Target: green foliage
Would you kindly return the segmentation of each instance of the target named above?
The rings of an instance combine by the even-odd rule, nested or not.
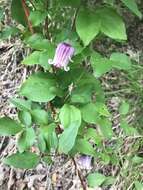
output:
[[[100,127],[101,133],[105,138],[109,139],[113,137],[113,135],[112,124],[110,120],[106,118],[101,118],[98,122],[98,123]]]
[[[69,1],[65,0],[59,0],[60,5],[64,6],[68,6],[77,7],[80,5],[81,1],[82,0],[71,0]]]
[[[39,161],[39,157],[35,154],[30,152],[25,152],[23,153],[16,153],[9,156],[3,160],[3,164],[4,163],[8,165],[12,166],[16,168],[24,169],[28,169],[35,168],[37,165]]]
[[[75,147],[76,151],[82,154],[93,156],[95,156],[95,151],[92,145],[85,139],[78,139],[76,143],[74,149]]]
[[[29,112],[25,111],[21,111],[18,113],[18,117],[21,122],[22,123],[27,126],[30,126],[32,124],[32,120],[31,115]]]
[[[112,53],[110,57],[110,61],[111,59],[113,61],[112,65],[113,67],[118,69],[127,70],[127,72],[130,68],[131,70],[131,64],[132,64],[128,56],[122,53]]]
[[[33,128],[32,127],[24,129],[24,132],[23,130],[19,137],[17,144],[19,152],[21,152],[21,153],[27,150],[28,149],[34,144],[36,136]]]
[[[112,53],[110,57],[110,59],[102,57],[101,55],[95,52],[93,52],[92,56],[90,62],[91,60],[91,65],[93,69],[93,73],[96,78],[100,77],[106,73],[111,71],[112,69],[116,69],[128,71],[132,68],[132,64],[131,61],[128,56],[122,53]]]
[[[4,118],[0,118],[0,135],[3,136],[7,136],[14,135],[18,133],[22,130],[22,126],[20,124],[8,117],[2,117]]]
[[[117,13],[114,9],[106,7],[102,7],[104,8],[100,8],[93,12],[91,10],[85,9],[80,11],[77,18],[76,23],[76,29],[81,39],[84,43],[85,46],[89,44],[91,40],[93,40],[97,35],[100,32],[104,33],[106,35],[111,38],[121,40],[125,40],[127,39],[125,27],[124,23],[122,19]],[[87,34],[88,32],[88,36]]]
[[[74,121],[72,122],[71,122],[69,126],[67,127],[69,128],[64,129],[64,132],[60,135],[59,142],[59,152],[67,154],[73,147],[75,143],[76,138],[78,133],[79,125],[79,121]]]
[[[92,139],[96,145],[100,145],[103,139],[103,137],[99,134],[98,134],[96,130],[92,128],[88,128],[86,132],[86,137],[85,135],[86,139],[90,140],[88,139]]]
[[[87,176],[88,185],[91,187],[97,187],[101,186],[106,179],[106,177],[104,175],[97,172],[96,173],[92,173]]]
[[[45,149],[43,150],[53,150],[57,149],[58,144],[58,140],[55,130],[56,126],[55,123],[50,123],[52,124],[46,125],[41,127],[41,138],[40,136],[41,140],[41,143],[46,144],[44,145]]]
[[[13,0],[11,6],[11,14],[15,21],[13,26],[5,26],[4,17],[4,13],[0,10],[0,15],[1,39],[6,39],[12,36],[20,37],[24,45],[30,52],[21,62],[27,68],[30,75],[22,85],[19,92],[20,97],[11,99],[10,102],[15,106],[18,111],[18,117],[20,124],[6,116],[0,119],[0,135],[5,136],[16,135],[18,152],[6,158],[3,162],[16,168],[29,169],[35,167],[39,163],[40,159],[48,164],[52,164],[52,155],[67,154],[69,158],[78,155],[87,155],[100,165],[108,167],[116,167],[120,169],[116,174],[125,180],[123,184],[127,187],[131,181],[132,185],[130,188],[141,189],[140,175],[138,170],[142,161],[141,154],[136,154],[142,148],[140,141],[142,133],[138,132],[136,124],[138,121],[138,110],[142,108],[142,90],[141,86],[142,76],[142,66],[139,65],[123,52],[113,52],[113,48],[109,44],[117,45],[127,39],[122,3],[126,6],[136,15],[140,18],[142,17],[135,0],[121,0],[122,2],[111,0],[94,1],[74,0],[57,0],[53,1],[39,0],[31,2],[27,0],[25,8],[23,7],[22,0],[19,1]],[[116,177],[109,176],[107,177],[100,173],[96,172],[88,175],[87,180],[89,186],[94,188],[102,186],[109,188],[114,183],[116,183]],[[112,109],[117,102],[112,102],[112,98],[117,96],[122,101],[118,108],[119,118],[116,119],[119,121],[119,127],[116,126],[116,121],[114,113]],[[127,116],[134,112],[132,100],[133,95],[135,95],[135,103],[139,100],[140,105],[133,115],[136,121],[133,124],[133,119],[128,122]],[[75,49],[73,57],[67,56],[70,52],[70,46]],[[107,50],[102,52],[102,47],[106,41],[109,46]],[[67,73],[62,67],[68,65],[70,69]],[[62,49],[57,49],[59,43],[63,43]],[[128,174],[131,179],[126,184],[126,178]],[[126,95],[121,94],[125,88]],[[34,149],[36,154],[29,152]],[[130,176],[134,169],[135,175]],[[50,61],[57,65],[50,65]],[[99,43],[101,48],[96,48]],[[121,85],[117,85],[118,81],[118,78]],[[130,94],[128,94],[128,88],[130,88]],[[125,85],[121,80],[126,81]],[[28,13],[25,14],[24,8]],[[31,71],[37,71],[31,74]],[[128,149],[125,148],[127,143]]]
[[[97,11],[97,15],[100,19],[100,31],[102,32],[109,37],[113,39],[122,40],[127,40],[126,32],[125,27],[125,25],[122,19],[114,9],[105,7],[103,8],[102,8],[98,10]]]
[[[138,182],[140,181],[135,181],[135,189],[138,190],[142,190],[143,188],[143,183]]]
[[[25,39],[25,43],[31,47],[32,48],[38,50],[47,50],[48,52],[49,57],[52,58],[54,54],[55,48],[55,46],[46,39],[42,36],[44,35],[38,34],[34,34],[30,36]]]
[[[112,61],[106,58],[104,58],[100,57],[100,58],[93,55],[91,58],[91,64],[94,72],[94,76],[96,77],[100,77],[101,76],[107,72],[109,72],[112,68]]]
[[[99,117],[95,104],[91,103],[90,103],[86,105],[81,108],[81,111],[83,119],[85,122],[93,124],[96,124],[99,118]]]
[[[31,111],[32,119],[33,119],[35,123],[40,125],[41,124],[45,125],[48,124],[48,114],[45,110],[39,109],[34,109]]]
[[[86,105],[81,108],[82,116],[84,121],[88,123],[90,123],[97,124],[101,116],[109,117],[110,115],[110,114],[106,106],[102,103],[90,103]]]
[[[121,0],[125,5],[127,7],[136,15],[141,19],[142,18],[142,14],[139,10],[137,4],[135,0]]]
[[[64,129],[65,128],[69,127],[71,123],[76,122],[76,123],[79,127],[81,123],[81,114],[79,109],[74,106],[66,104],[61,108],[59,117],[62,125],[63,125]]]
[[[22,0],[16,1],[18,0],[12,0],[11,8],[11,12],[13,19],[14,19],[19,23],[25,26],[27,25],[27,23],[25,15],[22,4]]]
[[[4,18],[4,11],[1,7],[0,9],[0,20],[1,22]]]
[[[123,101],[121,105],[120,104],[119,113],[122,115],[126,115],[128,113],[129,109],[129,104],[127,102]]]
[[[120,127],[122,128],[126,136],[133,136],[138,135],[138,133],[136,129],[128,124],[127,122],[123,120],[124,121],[121,121]]]
[[[10,98],[10,102],[14,105],[20,110],[28,111],[31,110],[31,101],[18,98],[12,98],[11,100]]]
[[[19,32],[19,29],[13,26],[13,27],[8,26],[6,27],[2,30],[0,38],[4,40],[8,38],[16,36],[18,33],[19,35],[20,30]]]
[[[47,13],[44,13],[41,11],[36,10],[36,11],[31,12],[29,18],[31,21],[33,25],[33,26],[37,26],[42,23],[45,19],[47,15],[45,14]]]
[[[77,32],[79,35],[85,46],[87,46],[90,42],[99,32],[100,28],[100,22],[96,14],[90,10],[86,9],[82,10],[80,10],[80,11],[77,18],[76,23],[76,28]],[[88,32],[88,36],[87,34]]]
[[[57,87],[55,79],[49,74],[48,73],[44,73],[40,72],[42,73],[37,73],[29,77],[27,80],[22,86],[20,90],[20,94],[24,96],[33,101],[40,102],[47,102],[51,100],[55,97],[58,92],[57,89],[56,85]]]

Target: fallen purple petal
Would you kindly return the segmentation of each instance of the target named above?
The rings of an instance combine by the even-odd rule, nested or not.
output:
[[[92,156],[91,158],[91,156],[83,155],[81,156],[80,157],[78,161],[79,165],[84,169],[91,169]]]

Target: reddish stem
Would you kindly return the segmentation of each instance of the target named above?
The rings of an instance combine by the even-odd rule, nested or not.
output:
[[[26,18],[30,32],[33,34],[34,32],[32,25],[28,18],[30,14],[29,11],[29,10],[26,4],[25,0],[22,0],[22,4],[23,8]]]
[[[72,158],[73,164],[74,162],[75,170],[76,170],[81,183],[83,190],[87,190],[87,188],[82,175],[80,171],[77,167],[77,166],[76,162],[74,158]]]

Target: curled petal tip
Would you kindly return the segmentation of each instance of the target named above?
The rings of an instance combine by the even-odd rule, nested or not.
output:
[[[70,70],[71,69],[67,66],[64,66],[64,69],[66,72]]]
[[[52,59],[49,59],[48,62],[50,65],[54,64]]]
[[[69,61],[73,63],[73,59],[72,61],[71,57],[69,57]]]

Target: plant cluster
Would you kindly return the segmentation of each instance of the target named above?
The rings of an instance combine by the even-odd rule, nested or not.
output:
[[[119,43],[125,43],[127,40],[127,34],[120,7],[124,6],[141,19],[142,15],[135,0],[122,0],[118,1],[114,0],[91,1],[83,0],[12,0],[11,7],[11,14],[14,21],[15,19],[15,26],[2,27],[2,31],[0,34],[1,39],[5,39],[10,36],[20,36],[26,48],[31,48],[31,53],[21,63],[29,67],[38,65],[40,69],[28,77],[19,90],[19,98],[13,98],[9,101],[18,109],[18,122],[6,116],[0,119],[0,135],[5,136],[17,135],[17,152],[7,157],[3,160],[4,163],[17,168],[28,169],[35,167],[41,160],[51,165],[52,161],[52,155],[61,154],[66,154],[74,160],[74,156],[78,154],[88,156],[95,161],[100,160],[105,164],[111,164],[115,165],[120,164],[118,158],[118,151],[122,142],[112,127],[112,114],[107,105],[107,100],[101,83],[101,79],[106,73],[114,70],[118,70],[127,73],[132,73],[136,64],[132,61],[128,55],[118,52],[113,52],[108,57],[98,52],[94,49],[94,43],[104,37],[109,38]],[[130,108],[128,103],[125,99],[121,104],[119,109],[120,117],[120,128],[124,137],[140,136],[138,130],[129,124],[126,117]],[[91,187],[99,186],[104,183],[107,185],[114,183],[114,178],[96,172],[88,175],[87,181]],[[141,183],[136,180],[135,185],[137,189],[140,189]],[[3,21],[3,9],[0,12],[0,21]],[[140,161],[140,156],[135,159]]]

